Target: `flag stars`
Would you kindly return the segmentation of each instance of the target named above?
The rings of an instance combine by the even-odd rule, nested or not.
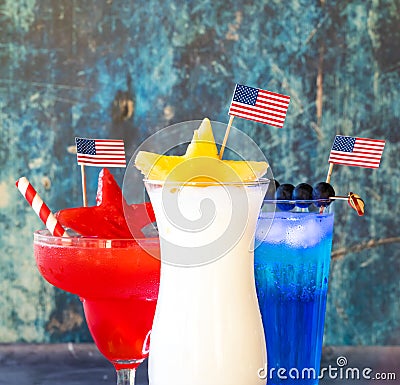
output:
[[[95,141],[93,140],[81,138],[76,138],[76,142],[77,152],[82,154],[95,155],[96,155]]]
[[[234,101],[254,106],[256,104],[258,93],[258,89],[256,88],[245,86],[238,84],[237,83],[235,90],[233,98]]]
[[[347,152],[351,152],[353,151],[356,140],[356,138],[354,137],[336,136],[334,142],[332,149],[332,150],[336,151]]]

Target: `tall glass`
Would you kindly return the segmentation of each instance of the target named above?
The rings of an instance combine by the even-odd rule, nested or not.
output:
[[[159,296],[153,325],[149,364],[149,379],[151,385],[259,385],[264,383],[257,375],[259,368],[265,363],[266,355],[264,333],[255,290],[253,263],[254,235],[258,214],[269,180],[259,182],[247,183],[190,182],[186,183],[145,181],[146,188],[151,200],[156,216],[160,239],[161,259],[161,276]]]
[[[255,275],[258,299],[263,321],[267,346],[268,364],[258,374],[272,385],[293,383],[305,385],[318,384],[323,337],[334,218],[333,213],[325,212],[321,213],[313,204],[314,212],[300,207],[300,212],[284,211],[274,213],[275,202],[265,202],[264,207],[265,211],[261,214],[257,225],[256,238],[258,245],[255,252]],[[304,202],[296,204],[304,207],[312,202]]]
[[[139,243],[145,246],[149,253],[132,239],[118,239],[112,240],[77,236],[66,238],[51,236],[47,230],[34,232],[34,253],[39,271],[48,282],[61,289],[78,295],[82,300],[86,319],[92,336],[99,350],[117,368],[117,385],[134,385],[135,369],[148,356],[151,327],[156,305],[159,283],[160,261],[152,256],[159,254],[159,243],[157,238],[141,239]]]

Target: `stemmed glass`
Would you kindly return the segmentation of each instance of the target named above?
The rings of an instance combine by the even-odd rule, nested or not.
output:
[[[46,230],[34,232],[34,253],[38,269],[43,277],[54,286],[79,296],[82,301],[85,315],[90,332],[99,350],[115,367],[117,374],[117,385],[133,385],[135,380],[135,371],[148,355],[151,329],[157,299],[159,284],[160,260],[154,256],[159,255],[159,238],[147,238],[138,240],[128,239],[104,239],[76,236],[66,238],[53,236]]]

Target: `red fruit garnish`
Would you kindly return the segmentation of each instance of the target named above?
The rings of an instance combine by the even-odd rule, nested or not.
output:
[[[61,210],[55,214],[60,223],[65,227],[71,229],[84,236],[94,236],[102,238],[138,238],[143,237],[142,228],[155,221],[155,216],[150,202],[146,202],[141,204],[128,205],[123,196],[120,188],[112,175],[107,168],[103,168],[99,175],[96,200],[97,206],[72,208]],[[131,224],[128,228],[127,220]]]

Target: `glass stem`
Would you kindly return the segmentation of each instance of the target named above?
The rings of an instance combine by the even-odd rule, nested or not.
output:
[[[134,385],[135,381],[135,377],[136,369],[120,369],[118,370],[117,371],[117,385]]]

